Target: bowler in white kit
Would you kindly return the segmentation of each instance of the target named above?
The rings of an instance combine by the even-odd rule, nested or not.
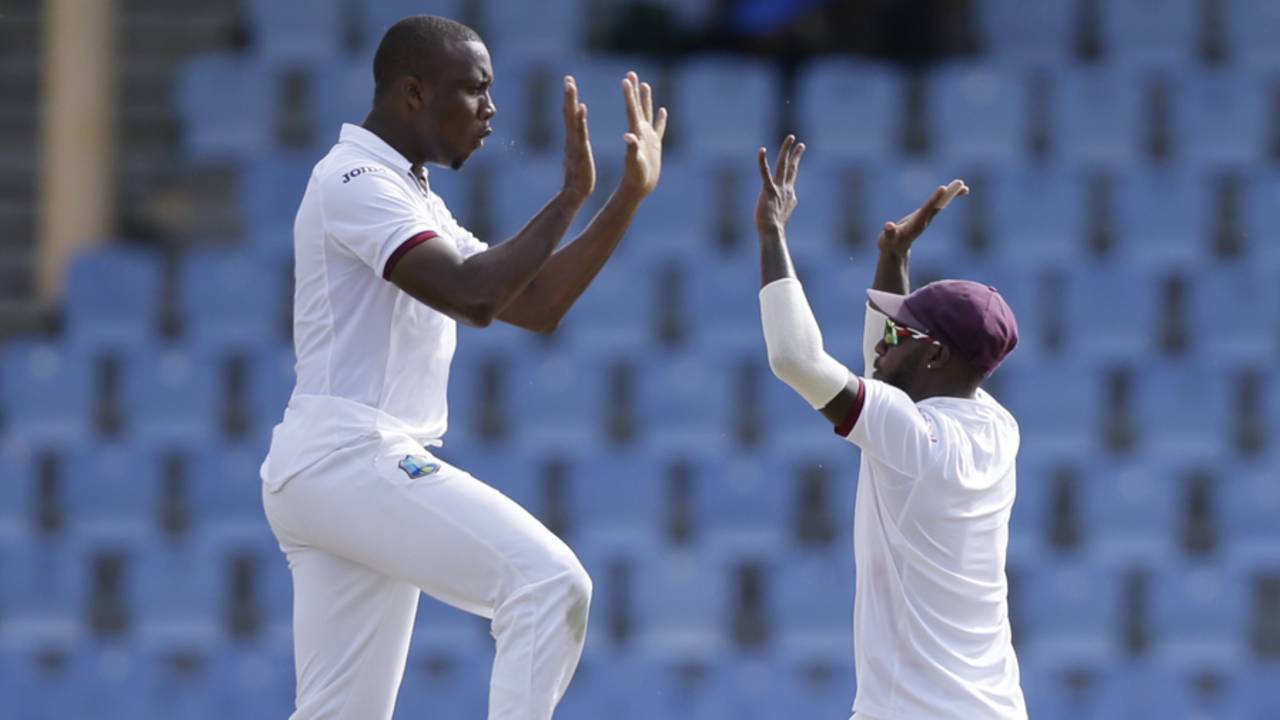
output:
[[[758,158],[763,186],[755,212],[761,247],[760,311],[772,371],[836,426],[836,433],[862,448],[854,521],[855,584],[854,636],[857,695],[852,709],[856,720],[1024,720],[1027,716],[1009,625],[1005,565],[1010,514],[1015,494],[1015,460],[1021,437],[1013,417],[980,386],[1016,346],[1019,331],[1012,311],[994,288],[964,280],[941,280],[909,293],[908,258],[911,245],[937,213],[967,188],[958,180],[936,190],[920,208],[898,222],[885,224],[878,241],[880,254],[866,308],[863,345],[865,377],[859,377],[829,355],[790,259],[784,227],[797,205],[795,183],[804,146],[788,136],[771,173],[763,147]]]
[[[578,238],[556,248],[596,183],[588,126],[573,78],[564,78],[564,185],[514,237],[491,248],[463,228],[431,189],[427,164],[458,169],[482,145],[496,111],[489,92],[494,76],[487,49],[473,30],[445,18],[415,15],[396,23],[385,33],[373,60],[373,108],[361,125],[343,125],[337,144],[314,168],[295,220],[295,341],[297,383],[262,468],[264,510],[291,568],[294,586],[294,640],[297,683],[295,720],[374,720],[390,718],[404,670],[420,591],[491,621],[497,649],[490,684],[489,719],[550,719],[580,660],[588,618],[592,583],[572,551],[528,512],[493,488],[432,454],[447,429],[446,389],[458,322],[482,328],[496,319],[542,333],[554,329],[615,249],[640,202],[658,183],[666,111],[654,111],[650,87],[631,73],[620,83],[630,120],[623,174],[619,186]]]

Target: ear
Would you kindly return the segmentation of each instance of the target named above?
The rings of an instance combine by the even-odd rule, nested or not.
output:
[[[405,100],[408,104],[410,109],[417,110],[427,103],[428,91],[426,87],[418,78],[411,75],[404,75],[400,81],[400,88]]]
[[[938,370],[946,366],[952,357],[950,350],[946,345],[931,345],[931,350],[926,359],[926,369]]]

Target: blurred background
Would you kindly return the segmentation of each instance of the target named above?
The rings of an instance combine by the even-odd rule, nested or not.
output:
[[[662,0],[187,0],[4,0],[0,8],[0,718],[286,718],[293,704],[289,572],[262,515],[257,468],[293,385],[290,331],[292,220],[312,165],[371,102],[371,56],[384,28],[406,14],[441,13],[477,28],[494,55],[497,133],[461,173],[432,168],[431,183],[463,223],[492,244],[512,234],[560,186],[560,76],[575,73],[586,100],[601,182],[579,228],[618,182],[625,118],[619,79],[635,68],[672,113],[662,181],[612,261],[556,334],[540,338],[509,328],[461,329],[450,394],[452,420],[443,455],[520,501],[576,549],[596,581],[587,656],[557,718],[847,718],[853,697],[851,528],[858,453],[768,371],[758,325],[754,150],[795,130],[808,145],[789,237],[832,353],[858,368],[862,292],[872,277],[876,228],[912,209],[940,182],[963,176],[974,191],[942,214],[913,254],[914,283],[948,275],[983,280],[1002,289],[1019,316],[1024,341],[990,386],[1024,430],[1009,559],[1012,623],[1032,718],[1280,718],[1280,493],[1274,360],[1280,347],[1280,4],[1271,0]],[[396,717],[483,717],[491,646],[484,622],[424,598]]]

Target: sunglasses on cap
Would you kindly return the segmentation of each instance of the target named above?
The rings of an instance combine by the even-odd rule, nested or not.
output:
[[[938,346],[943,345],[940,341],[926,333],[918,331],[902,324],[896,323],[890,319],[886,319],[885,323],[883,341],[888,346],[896,346],[905,337],[921,340],[927,340]]]

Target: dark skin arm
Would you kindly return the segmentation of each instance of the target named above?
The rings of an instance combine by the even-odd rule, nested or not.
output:
[[[449,242],[430,240],[413,248],[394,266],[390,281],[416,299],[464,324],[479,327],[487,326],[538,274],[566,232],[576,214],[594,188],[595,170],[586,126],[586,107],[578,101],[576,85],[571,76],[565,79],[564,114],[566,129],[564,187],[515,236],[506,242],[465,259]]]
[[[554,253],[524,290],[502,309],[498,319],[537,332],[553,331],[605,264],[623,237],[640,203],[656,186],[661,171],[661,152],[667,117],[665,107],[654,112],[651,87],[631,72],[622,83],[631,129],[624,136],[627,150],[622,181],[617,189],[580,235],[569,244]]]
[[[765,148],[759,148],[758,158],[763,188],[757,202],[755,220],[761,246],[761,288],[779,279],[796,277],[787,247],[785,227],[797,204],[795,185],[800,159],[806,147],[789,134],[780,148],[775,171],[770,172]],[[887,221],[877,241],[880,252],[873,284],[874,289],[906,295],[909,286],[907,261],[911,244],[917,239],[940,210],[954,197],[969,191],[959,180],[934,191],[922,206],[896,223]],[[837,426],[844,422],[855,404],[861,382],[860,378],[851,372],[845,387],[819,411],[827,420]]]

